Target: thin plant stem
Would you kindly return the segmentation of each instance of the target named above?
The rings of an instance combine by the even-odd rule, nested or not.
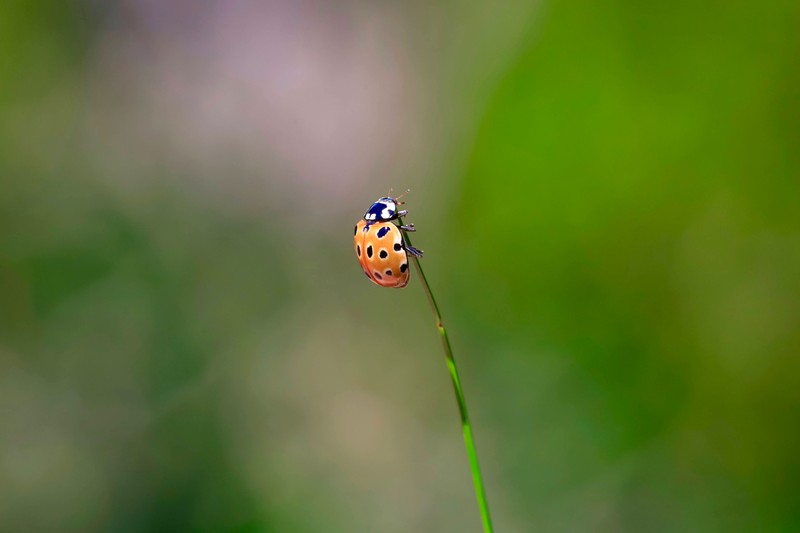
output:
[[[443,349],[445,354],[447,367],[450,374],[460,414],[464,439],[469,460],[478,504],[482,521],[484,533],[492,533],[493,529],[482,476],[480,471],[476,449],[463,390],[454,357],[446,330],[443,324],[440,311],[418,258],[409,254],[415,265],[435,319],[437,328],[441,337]],[[407,245],[412,246],[407,233],[404,235]],[[402,218],[399,222],[402,226]]]

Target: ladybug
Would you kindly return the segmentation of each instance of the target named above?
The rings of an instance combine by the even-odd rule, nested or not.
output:
[[[406,231],[415,231],[413,224],[399,226],[390,221],[404,215],[407,211],[401,211],[399,215],[396,210],[396,200],[388,197],[377,200],[360,221],[355,225],[354,234],[354,248],[360,264],[367,277],[376,284],[384,287],[401,288],[406,286],[410,278],[409,255],[416,257],[422,257],[422,252],[405,243],[401,230]],[[392,217],[389,221],[366,219],[371,213],[378,217],[385,214]],[[386,210],[391,210],[395,212],[390,216]],[[390,205],[386,200],[393,200]]]

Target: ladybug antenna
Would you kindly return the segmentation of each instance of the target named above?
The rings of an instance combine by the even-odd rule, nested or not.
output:
[[[407,194],[411,192],[410,189],[407,189],[404,193],[395,198],[394,199],[398,205],[403,205],[405,202],[398,201]]]

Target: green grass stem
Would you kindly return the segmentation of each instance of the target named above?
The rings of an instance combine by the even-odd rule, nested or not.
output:
[[[480,471],[475,444],[463,390],[454,357],[446,330],[443,324],[440,311],[418,258],[409,254],[415,265],[436,321],[436,327],[440,334],[448,368],[451,378],[460,414],[464,439],[468,456],[478,504],[482,521],[484,533],[492,533],[493,529],[482,476]],[[412,247],[407,231],[404,236],[407,244]]]

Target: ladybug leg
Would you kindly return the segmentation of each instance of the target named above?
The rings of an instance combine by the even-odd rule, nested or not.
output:
[[[398,226],[400,227],[400,229],[410,232],[412,232],[416,231],[415,227],[413,223],[408,223],[410,224]]]
[[[407,210],[400,210],[402,211],[398,211],[393,218],[395,219],[398,218],[405,216],[409,213],[408,212]]]
[[[423,255],[423,251],[417,249],[411,246],[404,243],[404,247],[407,253],[414,256],[420,259]]]

